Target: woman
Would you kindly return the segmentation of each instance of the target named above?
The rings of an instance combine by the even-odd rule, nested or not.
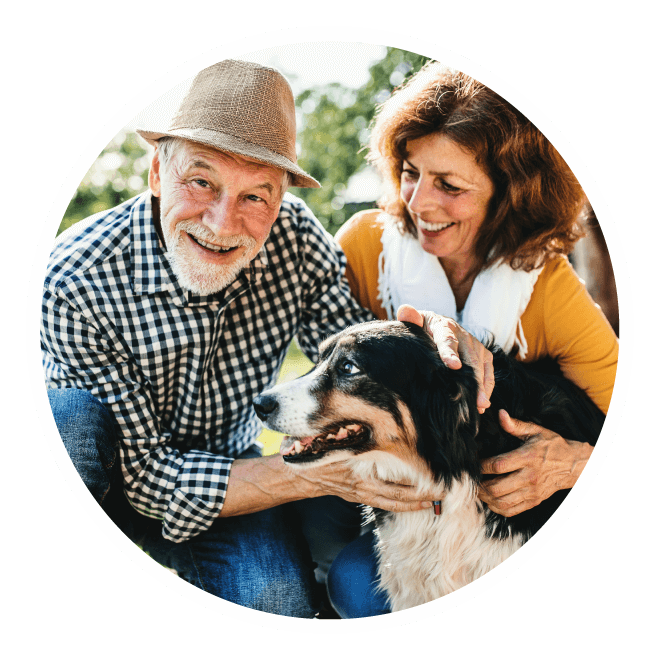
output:
[[[497,94],[466,75],[431,62],[380,107],[371,137],[370,160],[377,166],[387,186],[380,211],[366,211],[351,218],[336,236],[348,259],[347,277],[356,298],[380,318],[395,318],[398,306],[404,303],[451,317],[479,339],[494,338],[499,345],[527,363],[549,355],[557,361],[564,375],[585,390],[602,411],[607,413],[615,376],[618,354],[617,337],[565,258],[583,233],[578,221],[586,199],[576,179],[559,154],[533,124]],[[483,473],[500,474],[479,496],[497,513],[515,515],[576,482],[591,450],[542,428],[513,420],[501,411],[502,428],[519,436],[532,436],[520,450],[483,462]],[[368,583],[376,577],[371,536],[365,535],[342,551],[329,575],[330,596],[343,617],[367,616],[388,611],[385,603]]]

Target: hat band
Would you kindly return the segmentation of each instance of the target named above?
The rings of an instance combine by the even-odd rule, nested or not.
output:
[[[160,138],[168,136],[181,138],[207,145],[214,148],[250,158],[255,160],[287,171],[294,175],[293,185],[304,187],[320,187],[320,184],[303,170],[294,162],[285,156],[259,145],[247,141],[242,138],[229,134],[204,128],[179,128],[162,132],[156,132],[140,129],[136,131],[145,139],[155,145]]]

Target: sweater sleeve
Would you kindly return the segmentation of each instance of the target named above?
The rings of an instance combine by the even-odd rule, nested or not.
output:
[[[383,230],[383,224],[377,219],[380,214],[380,210],[369,210],[358,213],[352,217],[340,228],[335,237],[346,256],[347,261],[346,276],[352,293],[361,306],[371,310],[381,320],[387,319],[387,315],[378,296],[378,262],[382,247],[381,238]]]
[[[583,389],[603,412],[607,412],[612,394],[618,361],[618,339],[603,313],[591,297],[566,258],[562,257],[548,263],[539,277],[530,303],[521,319],[526,338],[531,348],[525,361],[532,361],[547,355],[555,359],[566,377]]]

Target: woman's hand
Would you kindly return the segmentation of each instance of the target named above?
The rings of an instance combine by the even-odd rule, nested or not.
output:
[[[460,369],[462,360],[474,370],[479,386],[477,405],[481,414],[490,406],[490,398],[495,384],[492,353],[479,341],[466,331],[453,319],[425,311],[418,311],[410,305],[401,305],[397,312],[397,319],[401,321],[410,322],[425,328],[432,336],[444,364],[451,369]]]
[[[503,410],[499,410],[500,424],[505,431],[523,440],[525,444],[513,451],[482,460],[482,474],[503,474],[482,484],[478,496],[496,513],[509,517],[520,513],[537,505],[559,490],[571,488],[576,482],[593,450],[592,446],[586,443],[566,440],[554,432],[534,424],[513,419]]]

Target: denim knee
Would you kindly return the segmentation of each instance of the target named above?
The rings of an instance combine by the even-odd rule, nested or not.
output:
[[[329,598],[333,607],[342,618],[360,618],[389,613],[390,609],[385,594],[378,589],[377,561],[374,548],[375,538],[372,531],[361,536],[343,549],[334,561],[328,574],[327,582]]]
[[[325,583],[329,568],[335,558],[344,547],[359,536],[362,526],[361,505],[348,502],[336,496],[325,496],[317,498],[297,501],[292,504],[300,519],[302,530],[308,544],[312,558],[316,565],[315,572],[316,579],[320,583]]]
[[[158,525],[145,525],[146,534],[141,539],[141,545],[156,561],[175,570],[179,576],[199,588],[225,600],[248,608],[280,615],[299,618],[313,618],[316,612],[315,587],[311,558],[298,524],[289,507],[285,505],[251,514],[219,519],[207,530],[185,542],[176,544],[163,538]]]
[[[70,457],[85,484],[97,501],[102,502],[110,487],[112,471],[116,458],[117,440],[114,425],[114,418],[100,402],[87,391],[74,389],[50,389],[48,395],[52,412],[60,435]]]

